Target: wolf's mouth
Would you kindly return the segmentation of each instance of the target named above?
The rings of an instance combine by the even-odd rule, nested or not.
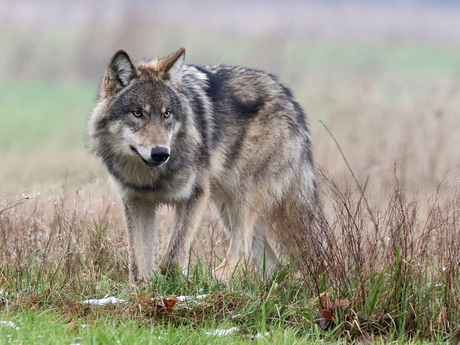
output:
[[[142,157],[138,151],[134,146],[130,145],[130,149],[139,156],[144,163],[149,166],[154,167],[158,167],[164,164],[166,162],[158,162],[151,160],[147,160]]]

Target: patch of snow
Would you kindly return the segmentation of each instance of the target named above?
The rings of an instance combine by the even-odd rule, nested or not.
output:
[[[197,302],[199,300],[203,299],[207,297],[207,295],[198,295],[196,296],[177,296],[176,298],[181,302]]]
[[[16,324],[11,321],[0,321],[0,325],[5,325],[3,326],[8,327],[15,328],[17,330],[19,330],[19,328]]]
[[[217,329],[210,332],[206,332],[205,334],[209,336],[216,336],[221,337],[229,335],[234,332],[238,331],[240,329],[236,327],[231,327],[231,328],[224,330],[226,329]]]
[[[102,305],[113,304],[124,303],[127,301],[111,296],[113,297],[109,297],[100,299],[92,299],[83,301],[80,303],[86,304],[104,306]]]
[[[269,337],[269,332],[265,332],[263,336],[261,333],[258,333],[253,337],[257,339],[264,337]]]

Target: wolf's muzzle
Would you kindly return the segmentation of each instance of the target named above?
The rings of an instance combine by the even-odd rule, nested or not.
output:
[[[169,158],[170,156],[170,152],[169,148],[156,146],[158,147],[154,147],[151,152],[151,160],[157,164],[159,165],[166,162]]]
[[[146,158],[143,157],[135,147],[131,145],[130,147],[132,151],[138,155],[146,165],[151,166],[160,166],[166,162],[169,158],[170,154],[170,152],[169,148],[161,147],[156,147],[151,150],[150,157]]]

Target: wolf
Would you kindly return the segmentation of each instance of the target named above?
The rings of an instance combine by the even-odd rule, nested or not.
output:
[[[319,204],[309,130],[305,113],[294,99],[290,90],[278,81],[276,77],[260,70],[226,65],[184,65],[185,49],[181,49],[166,58],[134,62],[125,51],[119,50],[110,60],[101,84],[99,96],[88,122],[88,144],[92,152],[101,158],[107,169],[112,183],[123,201],[127,230],[129,253],[130,281],[149,280],[155,270],[173,273],[184,267],[195,232],[208,205],[213,205],[229,236],[229,247],[224,259],[214,272],[216,279],[227,279],[245,263],[273,270],[279,259],[267,240],[268,231],[274,231],[281,244],[304,235]],[[175,208],[175,217],[166,248],[158,265],[155,260],[158,233],[155,227],[155,218],[158,207],[165,204]],[[280,222],[279,213],[285,214]]]

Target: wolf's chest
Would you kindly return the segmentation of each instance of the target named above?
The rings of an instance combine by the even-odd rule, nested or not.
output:
[[[188,199],[192,193],[196,182],[196,174],[194,170],[185,168],[170,171],[166,170],[157,170],[146,167],[142,165],[123,165],[119,166],[114,166],[109,170],[113,184],[122,196],[135,195],[140,193],[153,201],[164,203],[172,203],[183,200]]]

